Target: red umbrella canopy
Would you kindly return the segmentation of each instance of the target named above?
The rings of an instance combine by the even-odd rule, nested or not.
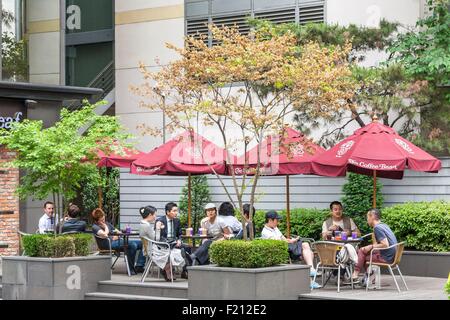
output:
[[[131,172],[135,174],[146,175],[177,175],[198,174],[210,174],[215,172],[219,174],[224,174],[226,170],[226,151],[212,142],[192,131],[186,131],[173,139],[143,155],[133,162],[131,168]]]
[[[313,160],[312,167],[314,173],[323,176],[345,176],[347,171],[368,175],[372,175],[376,171],[377,176],[386,178],[397,179],[401,179],[406,168],[417,171],[430,172],[436,172],[441,169],[441,162],[437,159],[402,137],[394,129],[375,121],[355,131],[353,135],[345,139],[324,153],[318,156]]]
[[[131,163],[144,154],[144,153],[134,149],[123,148],[124,154],[120,155],[113,153],[106,155],[103,151],[99,150],[97,151],[97,155],[100,159],[98,163],[97,162],[97,167],[122,167],[129,168],[131,165]]]
[[[311,142],[301,133],[291,128],[286,127],[283,133],[279,136],[269,136],[260,143],[261,148],[260,153],[261,173],[267,175],[286,175],[307,174],[311,173],[311,162],[316,156],[326,151],[323,148]],[[254,174],[258,163],[257,159],[258,145],[248,151],[242,156],[238,158],[234,168],[234,173],[240,175],[244,173],[245,157],[248,157],[248,165],[247,174]]]

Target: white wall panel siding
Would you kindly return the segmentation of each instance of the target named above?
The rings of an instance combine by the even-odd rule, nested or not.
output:
[[[185,183],[186,177],[155,176],[151,177],[140,176],[127,173],[126,169],[122,169],[120,190],[121,204],[121,224],[128,224],[139,223],[138,209],[145,205],[152,205],[158,208],[158,214],[163,214],[164,205],[170,201],[179,202],[181,190]],[[403,180],[380,179],[383,185],[383,193],[385,201],[385,206],[411,201],[428,201],[442,199],[450,201],[450,158],[442,159],[443,169],[437,174],[430,174],[407,171]],[[312,176],[290,176],[290,188],[291,208],[303,207],[312,208],[326,208],[330,202],[342,197],[341,188],[346,179],[342,178],[331,178]],[[261,198],[255,206],[258,209],[267,210],[272,209],[279,210],[285,208],[285,177],[263,177],[259,183],[258,192]],[[227,196],[215,176],[208,176],[208,182],[212,199],[216,204],[228,200]],[[223,177],[226,185],[231,187],[231,178]]]

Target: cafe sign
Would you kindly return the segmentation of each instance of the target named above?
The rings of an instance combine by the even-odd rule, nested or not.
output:
[[[6,100],[0,102],[0,129],[11,129],[12,124],[17,122],[21,122],[26,116],[25,108],[22,103],[15,102],[15,101]]]

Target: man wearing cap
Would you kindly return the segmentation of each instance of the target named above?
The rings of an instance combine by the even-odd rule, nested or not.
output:
[[[290,255],[292,259],[297,259],[301,256],[304,260],[306,264],[310,266],[310,276],[312,277],[317,273],[313,265],[313,260],[314,256],[312,251],[308,243],[302,243],[299,237],[291,239],[286,238],[277,227],[278,223],[281,218],[275,210],[271,210],[266,212],[265,219],[266,223],[261,233],[261,239],[268,239],[286,241],[288,244],[288,250]],[[314,288],[318,288],[320,286],[314,282],[310,286]]]
[[[205,209],[206,217],[201,220],[201,228],[206,229],[207,235],[213,237],[210,239],[205,239],[202,244],[191,257],[193,265],[198,264],[203,265],[209,263],[209,248],[213,241],[218,241],[228,239],[231,237],[231,233],[230,229],[225,222],[221,216],[218,216],[216,206],[212,203],[207,203]]]

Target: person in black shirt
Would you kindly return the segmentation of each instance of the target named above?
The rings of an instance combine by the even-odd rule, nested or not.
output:
[[[73,232],[81,232],[79,233],[85,232],[86,226],[86,222],[79,219],[80,210],[78,206],[74,204],[69,204],[68,210],[67,215],[68,213],[68,217],[64,220],[62,228],[62,233]]]
[[[120,230],[115,229],[111,223],[105,221],[105,214],[102,209],[98,208],[93,211],[92,215],[94,219],[94,223],[92,226],[92,230],[94,234],[103,239],[96,239],[99,246],[102,250],[108,249],[109,246],[107,238],[109,237],[111,240],[111,249],[116,250],[120,248],[124,245],[124,240],[113,233],[120,233]],[[131,274],[136,274],[136,272],[143,272],[145,263],[145,258],[142,251],[142,242],[139,240],[131,240],[131,238],[128,242],[127,255],[128,263],[130,268]],[[135,261],[136,253],[139,249],[138,259],[135,268]]]

